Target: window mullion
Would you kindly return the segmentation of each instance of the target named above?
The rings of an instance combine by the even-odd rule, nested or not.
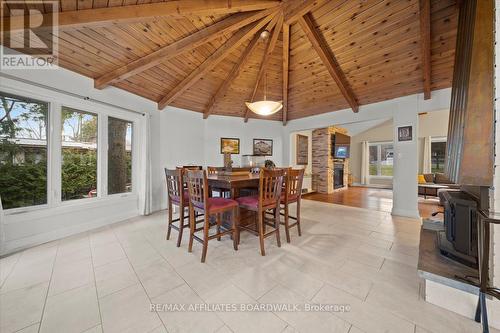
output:
[[[98,121],[98,153],[97,158],[98,168],[97,175],[98,197],[103,197],[107,196],[107,184],[108,174],[107,170],[108,140],[108,115],[99,114]]]
[[[377,145],[377,175],[380,176],[381,176],[381,144]]]
[[[49,194],[48,198],[50,207],[60,205],[61,201],[61,104],[55,102],[50,104],[49,125],[48,156],[49,160],[48,167],[48,188]]]

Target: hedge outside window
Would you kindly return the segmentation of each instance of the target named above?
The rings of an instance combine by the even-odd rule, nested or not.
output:
[[[47,204],[47,131],[49,103],[16,96],[0,92],[0,196],[2,200],[3,209],[7,209]]]

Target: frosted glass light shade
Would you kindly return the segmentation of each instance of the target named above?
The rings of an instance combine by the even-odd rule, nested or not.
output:
[[[266,100],[262,101],[258,101],[253,103],[247,102],[245,103],[248,108],[253,112],[257,114],[262,116],[266,116],[271,115],[281,110],[283,106],[282,101],[278,102]]]

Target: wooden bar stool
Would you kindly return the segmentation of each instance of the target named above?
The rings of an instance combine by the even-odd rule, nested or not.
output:
[[[186,217],[185,213],[185,209],[189,207],[188,191],[184,187],[184,169],[180,168],[170,170],[165,168],[165,172],[168,196],[168,225],[166,239],[170,239],[171,230],[172,228],[178,231],[179,233],[177,241],[177,247],[180,247],[184,228],[189,226],[189,219],[187,223],[183,223]],[[172,220],[172,209],[174,205],[179,207],[179,218]],[[177,227],[173,222],[179,222]]]
[[[289,168],[286,172],[284,179],[284,184],[283,193],[281,194],[280,203],[284,212],[283,214],[284,218],[284,222],[280,222],[285,226],[286,239],[289,244],[290,242],[290,228],[295,226],[297,227],[298,235],[301,236],[300,215],[300,208],[302,188],[303,179],[304,173],[304,169],[294,169]],[[296,216],[289,216],[289,205],[296,202]],[[292,224],[289,224],[289,219],[295,220],[296,222]]]
[[[189,195],[190,237],[188,251],[192,252],[193,239],[195,239],[203,244],[201,262],[205,262],[208,246],[208,241],[215,238],[220,240],[222,235],[232,234],[234,250],[238,250],[238,244],[237,236],[238,228],[238,204],[235,200],[224,198],[210,198],[208,195],[209,190],[206,172],[203,170],[200,171],[188,170],[187,175]],[[222,214],[228,212],[232,213],[231,229],[227,229],[222,223]],[[204,220],[203,227],[196,228],[195,213],[204,214]],[[209,236],[209,230],[211,226],[210,219],[213,215],[216,219],[217,230],[215,234]],[[195,233],[203,230],[203,238],[198,237]]]
[[[280,220],[279,216],[280,212],[280,197],[282,189],[284,171],[280,169],[271,170],[269,169],[261,169],[260,173],[259,188],[259,195],[241,197],[236,199],[240,207],[257,213],[257,231],[248,226],[240,226],[240,228],[251,232],[259,236],[261,256],[265,256],[264,239],[272,234],[276,234],[276,241],[279,248],[281,245],[279,232]],[[268,219],[265,214],[267,210],[272,210],[274,218],[272,219]],[[271,230],[266,232],[265,227],[267,225],[272,226]]]

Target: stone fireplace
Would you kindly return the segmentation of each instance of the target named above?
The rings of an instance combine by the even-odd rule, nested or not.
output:
[[[312,159],[313,189],[319,193],[327,194],[347,188],[349,176],[349,158],[343,159],[334,159],[331,153],[332,149],[331,135],[338,133],[347,134],[346,130],[339,127],[332,126],[325,128],[317,129],[312,131]]]

